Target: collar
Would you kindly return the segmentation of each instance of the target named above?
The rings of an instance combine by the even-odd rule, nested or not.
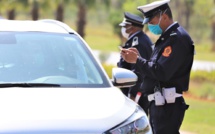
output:
[[[171,24],[164,32],[165,32],[169,29],[178,22],[175,22]]]
[[[175,31],[179,26],[180,25],[176,22],[177,23],[174,23],[168,27],[168,28],[165,32],[161,34],[160,38],[164,38],[169,37],[171,33]]]
[[[156,43],[160,41],[163,41],[171,36],[171,33],[172,35],[175,31],[180,25],[176,22],[174,23],[168,27],[166,31],[163,33],[161,35],[157,41]]]
[[[139,33],[142,32],[140,31],[142,30],[138,31],[131,35],[128,39],[129,40]]]

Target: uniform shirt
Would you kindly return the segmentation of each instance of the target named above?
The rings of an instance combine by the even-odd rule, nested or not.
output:
[[[143,31],[140,31],[130,36],[130,38],[128,39],[123,47],[123,48],[127,48],[134,47],[139,51],[139,53],[143,58],[148,59],[150,58],[152,51],[152,46],[153,44],[149,38]],[[135,64],[127,63],[121,56],[120,59],[118,63],[117,64],[118,67],[125,68],[129,70],[131,70],[135,72],[138,77],[138,82],[136,83],[141,83],[144,76],[144,75],[137,67],[135,70]],[[139,88],[140,85],[137,84],[136,86],[132,87],[133,88]]]
[[[193,63],[194,47],[193,42],[191,38],[185,30],[177,23],[173,25],[166,31],[162,34],[155,44],[155,47],[151,57],[149,61],[144,58],[138,57],[136,65],[137,68],[141,68],[142,72],[146,75],[146,79],[145,79],[143,84],[142,85],[142,92],[149,93],[149,94],[154,92],[154,87],[159,85],[160,84],[161,88],[164,87],[166,88],[171,87],[176,87],[176,91],[179,93],[182,93],[182,91],[187,91],[189,86],[189,81],[191,68]]]
[[[152,51],[152,45],[153,45],[150,39],[149,38],[144,32],[140,31],[130,36],[130,38],[128,39],[123,47],[124,48],[128,48],[135,47],[139,52],[141,56],[142,57],[146,59],[149,59],[151,55]],[[121,56],[120,59],[118,63],[117,64],[118,67],[125,68],[130,70],[134,69],[134,65],[136,64],[127,63]]]

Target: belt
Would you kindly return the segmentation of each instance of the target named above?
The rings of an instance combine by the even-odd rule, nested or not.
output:
[[[149,94],[148,97],[148,101],[152,101],[156,99],[155,98],[154,92],[153,94]],[[175,93],[174,97],[177,98],[183,96],[182,94],[176,93]]]
[[[153,94],[149,94],[148,96],[148,100],[149,102],[153,100],[155,100],[154,93]]]
[[[168,103],[174,103],[176,98],[181,97],[182,97],[182,94],[176,92],[176,88],[174,87],[170,88],[162,88],[162,90],[163,96],[162,96],[166,101]],[[149,94],[148,96],[148,100],[149,102],[154,100],[156,101],[158,100],[155,100],[155,94],[154,92],[153,94]]]

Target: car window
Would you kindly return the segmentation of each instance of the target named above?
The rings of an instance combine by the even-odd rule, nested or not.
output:
[[[28,32],[6,32],[2,33],[1,31],[0,36],[3,37],[0,41],[0,83],[11,82],[17,82],[40,83],[50,83],[59,84],[64,86],[87,87],[101,87],[109,86],[107,79],[102,71],[83,42],[79,38],[76,34],[56,34],[50,33]]]

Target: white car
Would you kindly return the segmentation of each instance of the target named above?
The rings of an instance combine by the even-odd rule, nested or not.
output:
[[[113,68],[113,79],[110,80],[98,60],[94,56],[91,50],[87,44],[77,33],[64,23],[54,20],[41,20],[35,21],[25,20],[21,21],[15,20],[0,20],[0,134],[76,134],[131,134],[135,133],[142,134],[152,134],[151,128],[147,117],[143,110],[134,102],[122,94],[118,87],[126,87],[131,86],[137,81],[137,76],[130,71],[120,68]]]

